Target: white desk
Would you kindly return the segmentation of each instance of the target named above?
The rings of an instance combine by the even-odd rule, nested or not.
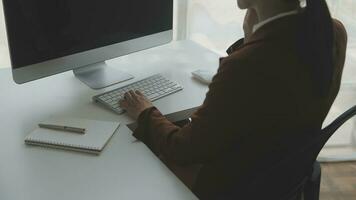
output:
[[[0,200],[55,200],[59,199],[74,200],[115,199],[119,200],[134,199],[172,200],[197,198],[165,167],[145,145],[140,142],[134,142],[131,132],[125,125],[121,126],[100,156],[96,156],[68,151],[28,146],[23,142],[25,136],[36,127],[38,122],[51,116],[68,116],[102,120],[119,121],[125,124],[134,122],[125,115],[118,115],[92,102],[91,97],[105,90],[95,91],[90,89],[75,78],[71,72],[65,73],[22,85],[17,85],[12,81],[10,69],[2,69],[0,75]],[[108,63],[113,65],[136,76],[136,79],[107,89],[118,87],[155,73],[161,73],[168,78],[176,81],[185,87],[183,91],[159,100],[154,103],[164,114],[169,114],[199,106],[204,99],[207,87],[191,78],[190,72],[200,68],[209,68],[216,71],[218,64],[218,55],[189,41],[183,41],[170,44],[109,61]]]

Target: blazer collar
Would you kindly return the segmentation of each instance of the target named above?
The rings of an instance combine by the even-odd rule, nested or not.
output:
[[[298,15],[292,15],[277,19],[263,26],[257,30],[256,31],[247,42],[244,42],[244,38],[236,42],[231,46],[228,48],[227,52],[229,55],[240,49],[253,44],[268,41],[275,40],[279,40],[279,39],[293,36],[297,34],[299,21],[301,18],[301,14],[296,14]]]

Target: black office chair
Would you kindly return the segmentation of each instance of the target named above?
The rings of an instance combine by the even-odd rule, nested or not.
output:
[[[307,144],[300,148],[292,152],[288,152],[284,158],[280,160],[274,165],[253,175],[246,178],[243,184],[239,185],[232,189],[219,194],[216,199],[222,199],[226,200],[231,199],[252,200],[256,199],[277,200],[318,200],[319,198],[321,171],[320,165],[316,160],[317,157],[321,150],[329,139],[335,132],[340,127],[348,120],[356,114],[356,105],[340,116],[328,126],[321,130],[315,131],[311,134],[314,137],[308,138]]]

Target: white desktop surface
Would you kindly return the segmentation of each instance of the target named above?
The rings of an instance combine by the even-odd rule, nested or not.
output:
[[[125,115],[118,115],[92,102],[91,97],[102,92],[125,85],[156,73],[160,73],[182,85],[184,90],[159,100],[153,103],[165,114],[174,113],[183,110],[194,108],[202,104],[207,90],[206,86],[191,78],[191,72],[198,69],[207,69],[216,70],[218,66],[218,55],[190,41],[181,41],[158,47],[108,61],[109,64],[134,75],[135,79],[103,90],[95,91],[89,88],[74,77],[73,72],[68,72],[22,85],[16,85],[12,80],[10,69],[0,69],[0,200],[57,200],[61,199],[74,200],[115,199],[119,200],[134,199],[172,200],[179,199],[197,199],[144,144],[136,141],[131,135],[132,133],[125,125],[134,122]],[[101,120],[120,121],[122,125],[99,156],[62,150],[51,149],[24,145],[24,137],[35,129],[40,121],[51,116],[61,116],[78,117]]]

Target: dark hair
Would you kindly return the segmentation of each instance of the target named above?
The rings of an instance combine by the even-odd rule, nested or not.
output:
[[[313,79],[315,83],[315,87],[319,94],[324,97],[328,95],[330,90],[334,72],[334,60],[333,56],[334,40],[333,22],[331,16],[326,0],[306,0],[307,5],[304,11],[303,27],[301,30],[301,41],[299,41],[302,60],[312,67],[312,73]]]

